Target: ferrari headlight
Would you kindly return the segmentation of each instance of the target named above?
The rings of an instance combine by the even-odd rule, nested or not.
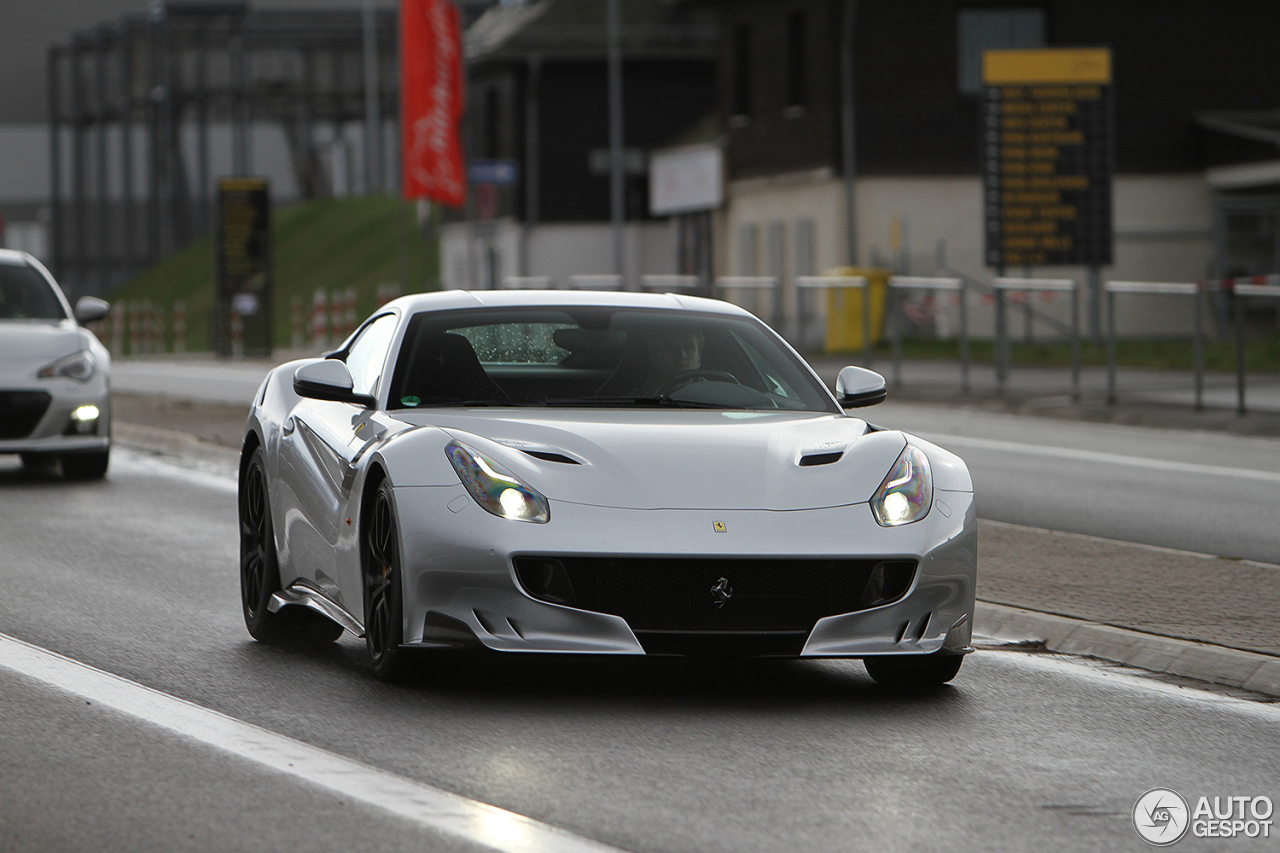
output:
[[[928,460],[924,453],[908,443],[871,500],[870,505],[876,521],[883,526],[899,526],[919,520],[927,514],[932,502],[932,480]]]
[[[545,524],[549,519],[549,506],[546,498],[476,450],[457,441],[451,441],[445,448],[449,460],[464,486],[476,502],[486,511],[503,518]]]
[[[95,358],[89,350],[82,350],[58,360],[46,366],[39,371],[38,376],[42,378],[68,377],[81,382],[87,382],[95,373]]]

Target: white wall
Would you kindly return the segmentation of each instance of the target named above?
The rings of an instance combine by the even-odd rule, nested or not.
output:
[[[608,223],[580,223],[546,224],[528,227],[509,219],[488,223],[452,223],[441,228],[442,276],[445,289],[485,287],[485,254],[491,249],[497,254],[499,269],[497,279],[500,283],[506,276],[549,276],[552,287],[566,287],[571,275],[613,273],[612,229]],[[624,229],[625,274],[628,281],[636,283],[642,274],[670,274],[676,272],[676,232],[674,221],[630,223]]]
[[[996,272],[984,266],[980,180],[976,177],[870,177],[857,180],[857,239],[861,266],[884,265],[915,276],[937,273],[940,255],[947,270],[989,285]],[[1198,281],[1208,277],[1212,260],[1212,195],[1201,174],[1120,176],[1114,180],[1114,211],[1117,234],[1114,265],[1103,270],[1103,280]],[[769,222],[783,222],[787,245],[786,278],[794,268],[795,221],[806,217],[814,221],[814,270],[820,272],[845,264],[844,184],[827,170],[730,183],[722,233],[727,246],[719,255],[718,274],[765,274],[765,232]],[[1180,297],[1124,297],[1117,302],[1117,326],[1121,335],[1158,337],[1190,334],[1192,326],[1191,300]],[[973,293],[970,304],[971,331],[978,337],[992,335],[994,310],[990,300]],[[1088,280],[1085,267],[1008,268],[1005,275]],[[1035,300],[1036,309],[1067,323],[1070,318],[1070,299],[1061,293],[1050,301]],[[759,246],[755,269],[744,269],[743,225],[757,224]],[[784,282],[784,309],[790,316],[796,309],[794,291]],[[1011,314],[1011,330],[1020,338],[1022,329],[1020,314]],[[1082,299],[1080,324],[1087,329],[1087,310]],[[939,325],[955,328],[955,317]],[[893,245],[896,219],[898,246]]]

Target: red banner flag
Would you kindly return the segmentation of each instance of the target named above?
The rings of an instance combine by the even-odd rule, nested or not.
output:
[[[406,198],[429,198],[457,207],[464,203],[466,185],[458,128],[464,105],[464,84],[458,11],[450,0],[401,0],[401,106],[403,194]]]

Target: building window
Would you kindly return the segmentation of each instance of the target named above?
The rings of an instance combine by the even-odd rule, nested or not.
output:
[[[749,24],[742,23],[735,26],[733,44],[733,115],[738,116],[749,116],[752,111],[752,94],[751,79],[752,67],[751,44],[751,30]]]
[[[1045,14],[1042,9],[1009,8],[1005,9],[967,9],[959,12],[957,22],[958,48],[958,75],[959,89],[962,94],[979,94],[982,86],[982,52],[989,49],[1032,49],[1045,47]]]
[[[787,107],[802,107],[807,105],[808,97],[806,72],[807,63],[805,14],[802,10],[789,13],[787,20],[787,76],[786,81]]]

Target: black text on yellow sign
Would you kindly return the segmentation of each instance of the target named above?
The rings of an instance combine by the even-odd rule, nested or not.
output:
[[[1110,263],[1112,252],[1111,186],[1113,135],[1110,53],[1103,49],[1073,50],[992,50],[984,53],[983,172],[987,265],[998,268],[1023,265],[1101,265]]]

